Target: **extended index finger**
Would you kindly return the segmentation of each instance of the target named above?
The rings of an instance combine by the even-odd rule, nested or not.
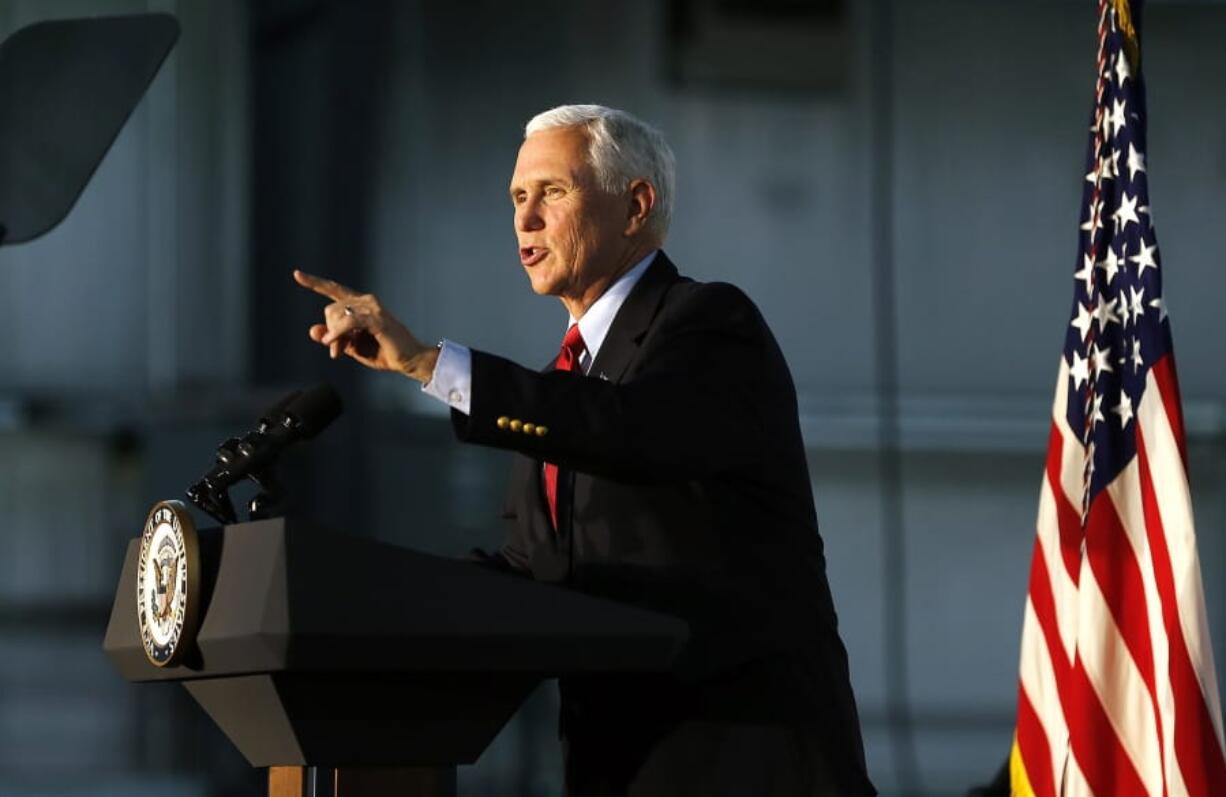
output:
[[[300,270],[294,269],[293,274],[295,281],[302,286],[335,301],[342,301],[352,298],[357,295],[355,291],[339,283],[329,279],[309,274]]]

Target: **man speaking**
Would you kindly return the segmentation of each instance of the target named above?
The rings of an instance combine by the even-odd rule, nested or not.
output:
[[[452,342],[424,345],[377,300],[328,280],[295,271],[298,283],[331,299],[311,339],[370,368],[399,372],[423,383],[423,390],[448,404],[460,440],[517,451],[507,501],[508,537],[491,562],[538,579],[684,617],[692,635],[672,674],[587,676],[560,679],[566,790],[571,797],[871,795],[845,653],[827,581],[791,376],[775,340],[754,304],[733,285],[696,282],[681,275],[663,252],[674,196],[674,156],[660,133],[625,112],[590,104],[548,110],[529,120],[509,187],[521,262],[535,293],[558,297],[571,316],[553,367],[540,372]]]

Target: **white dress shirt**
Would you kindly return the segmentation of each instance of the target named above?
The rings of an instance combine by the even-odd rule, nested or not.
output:
[[[654,249],[610,286],[606,290],[578,321],[570,316],[567,328],[577,322],[586,347],[579,363],[585,374],[590,369],[621,306],[657,254]],[[448,340],[444,340],[430,381],[422,386],[422,391],[466,415],[470,414],[472,372],[471,349]]]

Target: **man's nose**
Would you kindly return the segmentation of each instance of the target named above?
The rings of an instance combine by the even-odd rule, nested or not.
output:
[[[539,211],[539,205],[535,202],[526,202],[516,208],[515,221],[517,230],[527,232],[539,230],[544,227],[544,220]]]

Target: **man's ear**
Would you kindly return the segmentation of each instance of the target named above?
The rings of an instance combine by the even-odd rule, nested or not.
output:
[[[645,228],[652,212],[655,208],[656,196],[655,188],[648,181],[641,179],[632,180],[629,186],[626,223],[623,234],[628,238],[637,235]]]

